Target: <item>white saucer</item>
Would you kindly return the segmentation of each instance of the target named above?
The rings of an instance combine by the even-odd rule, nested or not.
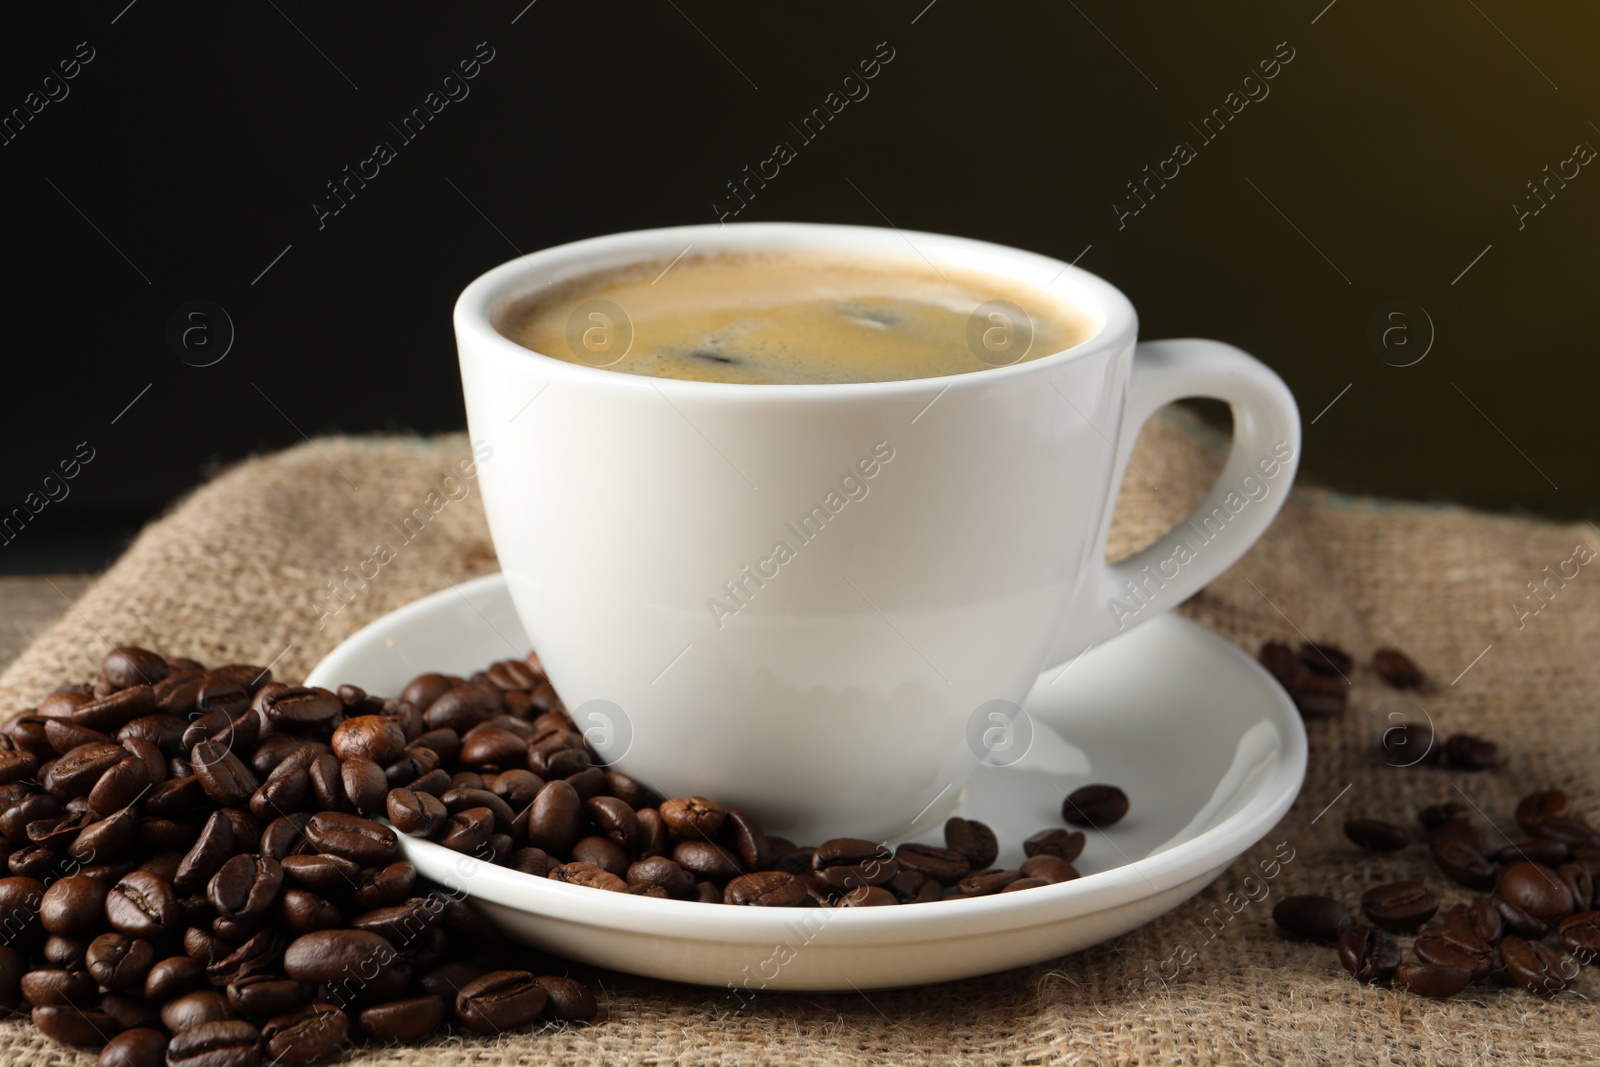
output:
[[[1090,781],[1120,785],[1131,798],[1131,814],[1106,833],[1090,831],[1076,881],[991,897],[865,909],[763,909],[626,896],[533,877],[466,857],[425,841],[402,837],[407,855],[425,877],[468,894],[512,936],[570,959],[652,977],[744,990],[856,990],[938,982],[1027,965],[1103,942],[1157,917],[1197,893],[1275,825],[1299,792],[1308,750],[1300,717],[1278,684],[1239,649],[1185,619],[1164,615],[1040,678],[1025,704],[1036,732],[1028,754],[1009,768],[980,768],[959,802],[958,813],[990,824],[1003,844],[999,866],[1019,865],[1023,838],[1044,827],[1063,825],[1059,812],[1064,794]],[[312,672],[308,683],[332,687],[347,682],[389,696],[424,670],[467,674],[497,659],[523,656],[528,644],[500,575],[446,589],[379,619],[335,648]]]

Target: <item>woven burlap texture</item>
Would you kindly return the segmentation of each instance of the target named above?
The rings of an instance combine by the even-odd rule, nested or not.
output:
[[[1589,524],[1556,525],[1449,508],[1380,503],[1298,488],[1265,539],[1234,568],[1181,610],[1251,652],[1267,637],[1330,639],[1358,655],[1350,707],[1338,720],[1309,723],[1311,764],[1301,797],[1284,821],[1205,892],[1161,919],[1101,947],[1025,969],[969,981],[864,995],[763,995],[738,1011],[727,993],[591,971],[611,1018],[602,1025],[493,1038],[451,1036],[421,1048],[385,1048],[352,1053],[353,1062],[439,1066],[533,1062],[629,1064],[1145,1064],[1358,1062],[1432,1064],[1588,1062],[1600,1045],[1595,974],[1586,972],[1573,992],[1547,1002],[1521,992],[1477,987],[1447,1003],[1355,984],[1327,948],[1285,941],[1270,922],[1272,901],[1296,892],[1329,891],[1353,906],[1365,888],[1396,878],[1427,878],[1451,903],[1467,894],[1446,885],[1418,846],[1388,857],[1357,852],[1339,830],[1349,814],[1389,815],[1407,823],[1421,805],[1464,797],[1504,828],[1517,797],[1537,786],[1564,787],[1591,820],[1599,816],[1591,775],[1600,753],[1592,700],[1600,678],[1600,580],[1584,570],[1535,601],[1527,587],[1600,538]],[[474,482],[454,478],[469,448],[463,437],[430,439],[325,439],[233,467],[146,529],[120,561],[0,678],[0,713],[16,714],[63,680],[91,678],[108,643],[136,642],[207,662],[273,662],[276,677],[297,678],[358,627],[422,595],[497,568]],[[1219,468],[1226,446],[1188,419],[1168,415],[1151,422],[1137,447],[1115,524],[1113,555],[1145,543],[1180,517]],[[1387,766],[1373,750],[1393,711],[1418,719],[1423,708],[1442,731],[1476,731],[1501,743],[1505,767],[1485,774]],[[1295,850],[1265,900],[1247,905],[1213,938],[1202,923],[1281,842]],[[44,1041],[24,1020],[0,1024],[0,1065],[87,1062],[87,1058]],[[1414,699],[1384,687],[1364,663],[1384,643],[1406,648],[1432,678]],[[394,553],[372,581],[350,580],[380,541]],[[428,523],[399,524],[436,493]]]

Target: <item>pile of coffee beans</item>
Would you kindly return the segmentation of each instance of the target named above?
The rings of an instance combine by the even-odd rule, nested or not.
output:
[[[447,1024],[482,1033],[598,1017],[598,1005],[589,989],[532,950],[516,950],[456,892],[427,884],[402,856],[396,831],[380,822],[391,785],[415,785],[434,768],[412,743],[427,730],[417,709],[346,687],[337,692],[275,683],[267,670],[242,664],[212,668],[134,648],[120,648],[107,655],[94,685],[67,685],[6,726],[0,738],[0,854],[10,875],[0,879],[0,1007],[27,1006],[40,1031],[63,1044],[100,1048],[104,1067],[245,1067],[270,1062],[295,1067],[334,1058],[352,1041],[414,1040]],[[457,834],[470,834],[487,808],[500,811],[504,798],[439,771],[429,781]],[[535,670],[522,664],[504,691],[530,706]],[[435,743],[456,742],[454,725],[433,730]],[[479,685],[455,700],[488,698]]]
[[[95,684],[62,686],[0,733],[0,853],[12,877],[0,878],[0,1006],[28,1006],[39,1030],[62,1043],[100,1048],[103,1067],[250,1067],[266,1061],[292,1067],[328,1060],[353,1041],[412,1041],[447,1025],[492,1033],[539,1024],[596,1020],[600,1009],[589,990],[533,950],[515,949],[455,891],[428,884],[402,856],[398,831],[527,874],[618,893],[745,906],[873,907],[1007,893],[1073,880],[1085,833],[1051,826],[1026,839],[1021,867],[996,869],[999,845],[992,830],[976,820],[949,819],[940,845],[838,838],[807,847],[765,833],[750,815],[701,796],[667,798],[601,762],[550,685],[537,656],[500,661],[468,677],[424,673],[389,700],[346,685],[335,691],[274,681],[267,669],[244,665],[216,667],[128,646],[108,653]],[[1129,798],[1113,785],[1075,790],[1062,807],[1067,822],[1103,829],[1127,814]]]
[[[1524,796],[1515,809],[1515,821],[1527,838],[1503,843],[1494,831],[1474,820],[1472,807],[1456,801],[1430,805],[1419,813],[1422,833],[1433,861],[1443,875],[1460,886],[1488,893],[1448,908],[1437,925],[1428,925],[1439,913],[1441,898],[1422,881],[1399,881],[1369,889],[1358,902],[1366,922],[1361,924],[1343,903],[1323,895],[1292,896],[1279,902],[1272,913],[1277,924],[1291,934],[1336,945],[1341,964],[1363,983],[1394,984],[1427,997],[1451,997],[1475,982],[1518,986],[1547,997],[1570,987],[1581,966],[1600,958],[1600,903],[1595,884],[1600,872],[1600,832],[1577,815],[1567,794],[1550,788]],[[1375,819],[1357,818],[1345,822],[1345,836],[1362,848],[1390,853],[1408,847],[1413,835],[1404,827]],[[1409,961],[1396,935],[1413,936]]]

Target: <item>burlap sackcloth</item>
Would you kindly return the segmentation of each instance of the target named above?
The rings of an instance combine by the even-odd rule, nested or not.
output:
[[[1600,579],[1587,568],[1535,601],[1526,584],[1558,571],[1579,544],[1600,547],[1600,532],[1587,524],[1557,525],[1443,508],[1364,501],[1298,488],[1264,541],[1182,611],[1251,652],[1267,637],[1331,639],[1359,656],[1350,708],[1340,719],[1309,723],[1311,764],[1302,795],[1286,819],[1204,893],[1154,923],[1082,954],[987,978],[864,995],[762,995],[743,1008],[725,992],[587,970],[611,1016],[603,1025],[495,1038],[449,1036],[427,1046],[361,1051],[355,1061],[443,1067],[484,1063],[1056,1064],[1592,1062],[1600,1053],[1600,1015],[1587,999],[1600,987],[1592,968],[1555,1001],[1482,986],[1444,1003],[1354,983],[1329,949],[1284,940],[1270,921],[1272,902],[1294,892],[1329,891],[1353,907],[1365,888],[1396,878],[1424,878],[1451,903],[1468,895],[1447,884],[1418,845],[1388,857],[1358,852],[1340,833],[1344,817],[1364,813],[1410,823],[1420,805],[1465,796],[1504,829],[1517,797],[1537,786],[1565,788],[1590,820],[1600,817],[1594,770],[1600,761],[1593,695],[1600,680]],[[231,468],[146,529],[122,559],[0,678],[0,714],[16,714],[64,679],[89,679],[109,642],[135,642],[210,662],[273,662],[276,677],[296,679],[360,625],[450,583],[497,569],[475,484],[444,481],[468,450],[463,437],[431,439],[323,439]],[[1226,446],[1185,417],[1153,419],[1139,443],[1117,517],[1112,555],[1123,554],[1171,526],[1218,471]],[[1442,731],[1475,731],[1500,743],[1505,766],[1487,774],[1387,766],[1374,749],[1392,710],[1417,719],[1416,704],[1379,681],[1365,662],[1375,648],[1392,643],[1410,652],[1432,678],[1416,699]],[[88,1061],[16,1021],[0,1024],[0,1065]],[[327,584],[344,582],[380,541],[400,546],[375,579],[334,601]],[[1286,841],[1294,856],[1268,885],[1270,896],[1233,909],[1261,884],[1243,882]],[[438,512],[419,535],[403,543],[393,525],[435,492]]]

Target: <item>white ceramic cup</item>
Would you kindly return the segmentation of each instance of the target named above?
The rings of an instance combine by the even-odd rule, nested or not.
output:
[[[1137,315],[1124,295],[1102,279],[1054,259],[985,242],[923,233],[833,225],[754,223],[652,230],[606,236],[540,251],[495,268],[467,286],[453,310],[470,434],[493,451],[478,468],[491,533],[518,612],[556,688],[598,752],[668,796],[701,794],[752,813],[768,831],[808,844],[839,835],[900,838],[942,821],[978,762],[1014,762],[1032,737],[1021,703],[1040,673],[1176,605],[1224,571],[1263,533],[1285,499],[1300,456],[1299,418],[1291,393],[1271,370],[1238,349],[1212,340],[1136,343]],[[957,376],[863,384],[761,385],[697,382],[632,375],[548,357],[520,347],[496,330],[509,306],[550,284],[611,267],[672,260],[690,246],[697,254],[806,252],[930,263],[1008,278],[1049,291],[1093,321],[1092,336],[1065,352]],[[1221,478],[1189,517],[1132,558],[1108,565],[1105,544],[1116,497],[1140,426],[1162,405],[1190,396],[1219,397],[1233,408],[1234,444]]]

